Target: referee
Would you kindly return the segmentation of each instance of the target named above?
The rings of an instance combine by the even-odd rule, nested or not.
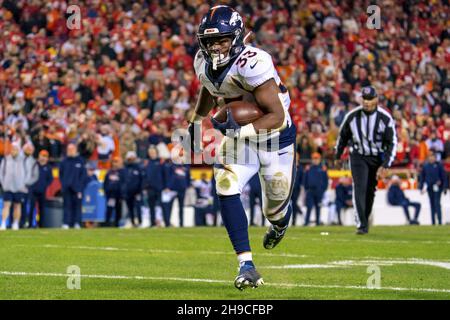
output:
[[[354,205],[356,212],[355,218],[357,226],[357,234],[362,235],[368,233],[368,220],[372,210],[378,178],[383,177],[386,173],[386,169],[392,165],[396,154],[397,141],[395,123],[390,114],[381,107],[378,107],[378,97],[376,91],[373,87],[369,86],[362,89],[362,105],[350,111],[345,117],[340,129],[336,147],[336,158],[338,163],[346,146],[350,146],[350,166],[352,174],[354,187],[353,198]]]

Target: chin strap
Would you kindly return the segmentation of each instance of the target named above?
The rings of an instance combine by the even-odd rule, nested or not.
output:
[[[223,56],[225,55],[220,53],[218,54],[211,53],[212,63],[212,68],[213,70],[217,70],[217,67],[220,67],[228,63],[230,58],[229,57],[229,53],[227,57]]]

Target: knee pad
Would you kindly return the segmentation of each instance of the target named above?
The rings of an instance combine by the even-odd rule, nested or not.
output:
[[[233,171],[223,168],[214,168],[214,173],[216,181],[216,189],[218,196],[231,196],[242,193],[239,187],[238,177]]]

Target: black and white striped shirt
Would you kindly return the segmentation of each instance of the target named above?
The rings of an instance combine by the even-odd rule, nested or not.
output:
[[[386,168],[391,166],[396,156],[397,142],[397,138],[395,126],[395,122],[389,112],[388,112],[381,107],[377,107],[376,111],[369,115],[364,112],[362,105],[347,113],[340,128],[336,149],[336,158],[340,159],[345,147],[349,145],[351,154],[358,154],[366,156],[381,156],[383,161],[382,165]]]

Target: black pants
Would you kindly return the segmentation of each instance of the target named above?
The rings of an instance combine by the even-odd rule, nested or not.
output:
[[[178,200],[179,210],[179,219],[180,227],[184,227],[184,204],[185,190],[181,190],[183,191],[177,191],[177,195],[169,202],[163,204],[163,216],[165,224],[166,227],[170,227],[171,212],[175,198],[179,199]]]
[[[434,189],[430,188],[427,190],[430,202],[431,213],[432,223],[434,226],[436,223],[436,216],[438,221],[439,226],[440,225],[442,224],[442,215],[441,202],[441,198],[442,190],[437,191],[433,191],[433,190]]]
[[[126,206],[127,204],[128,213],[128,217],[133,225],[133,226],[137,226],[135,219],[135,215],[137,215],[138,223],[139,226],[142,222],[141,213],[142,197],[140,193],[136,193],[138,194],[127,194],[125,198]]]
[[[27,192],[26,195],[25,202],[22,204],[21,209],[21,215],[19,223],[20,228],[24,228],[28,219],[29,223],[28,227],[32,227],[32,224],[33,214],[31,214],[31,219],[29,213],[29,208],[31,204],[32,192]]]
[[[368,230],[368,222],[372,209],[374,201],[377,182],[377,172],[382,163],[381,159],[379,157],[371,156],[363,156],[355,154],[350,156],[350,162],[352,175],[354,186],[354,206],[356,209],[357,214],[356,219],[358,229],[363,229]]]
[[[291,199],[292,203],[293,212],[292,215],[292,225],[295,226],[296,224],[296,218],[297,214],[298,214],[302,215],[302,211],[297,202],[300,195],[301,190],[300,187],[294,187]]]
[[[421,208],[421,204],[418,202],[412,202],[406,199],[403,201],[402,201],[400,205],[401,205],[403,209],[408,222],[410,223],[413,221],[417,221],[420,213]],[[411,219],[409,212],[409,208],[410,206],[414,208],[415,210],[415,215],[413,219]]]
[[[107,197],[106,200],[107,204],[106,215],[106,219],[105,224],[110,227],[110,222],[112,217],[113,211],[115,215],[114,223],[115,227],[119,227],[119,224],[122,217],[122,201],[121,197],[117,196],[118,197]],[[114,204],[112,207],[110,204],[110,200],[114,198]]]
[[[82,197],[79,197],[79,193],[74,191],[70,189],[68,189],[63,192],[63,224],[68,225],[66,226],[72,227],[76,224],[81,226],[82,218],[82,213],[81,215],[82,207]]]
[[[341,216],[341,212],[344,208],[344,210],[351,207],[345,203],[344,203],[340,201],[336,201],[335,203],[336,207],[336,211],[338,220],[338,224],[340,225],[344,224],[342,222]]]
[[[148,203],[150,215],[151,226],[155,226],[156,224],[156,205],[160,205],[161,203],[161,191],[151,188],[150,187],[147,191],[148,197]]]
[[[313,208],[315,209],[316,215],[316,224],[318,227],[321,223],[320,220],[321,208],[321,204],[323,196],[323,193],[317,190],[313,189],[311,190],[306,190],[306,202],[307,210],[304,223],[304,226],[308,226],[310,221],[310,216]]]
[[[29,212],[29,227],[33,227],[34,215],[34,211],[36,203],[37,203],[39,212],[39,227],[42,227],[42,225],[45,213],[45,209],[46,197],[45,193],[33,192],[32,191],[31,196]]]

